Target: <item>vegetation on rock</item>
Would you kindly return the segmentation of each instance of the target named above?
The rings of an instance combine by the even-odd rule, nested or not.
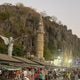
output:
[[[13,55],[24,56],[26,56],[29,51],[31,54],[35,54],[36,50],[35,52],[36,44],[36,35],[39,23],[39,18],[40,14],[33,9],[21,5],[21,7],[18,3],[19,6],[9,5],[0,5],[0,35],[3,35],[7,37],[13,36],[14,38],[14,39],[18,37],[22,37],[22,38],[18,39],[14,44],[14,48]],[[59,49],[63,52],[67,49],[69,53],[71,50],[74,57],[80,56],[79,51],[80,53],[80,39],[75,35],[73,35],[71,30],[68,30],[66,25],[62,25],[62,24],[55,22],[56,18],[52,17],[52,21],[50,16],[43,16],[43,19],[45,31],[45,46],[44,55],[46,59],[53,59],[54,57],[55,56],[60,54]],[[0,53],[7,53],[7,48],[4,44],[1,38],[0,41]],[[23,37],[22,36],[26,35],[27,35],[27,37]]]

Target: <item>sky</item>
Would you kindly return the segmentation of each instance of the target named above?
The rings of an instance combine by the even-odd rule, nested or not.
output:
[[[15,4],[20,2],[21,3],[22,3],[26,6],[36,8],[34,9],[38,9],[36,10],[43,12],[41,11],[46,11],[47,14],[51,16],[56,16],[58,19],[59,20],[63,23],[61,24],[67,25],[68,29],[72,29],[73,34],[76,34],[80,39],[80,0],[0,0],[0,4],[7,3]]]

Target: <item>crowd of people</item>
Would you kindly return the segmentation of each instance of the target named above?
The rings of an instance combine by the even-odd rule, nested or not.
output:
[[[65,69],[60,69],[54,70],[54,69],[48,72],[48,80],[80,80],[80,69],[72,68],[67,68]]]
[[[71,69],[67,68],[65,69],[61,69],[57,68],[59,69],[53,68],[54,69],[47,68],[49,69],[41,68],[32,68],[26,67],[28,68],[24,68],[20,70],[9,70],[11,71],[7,70],[3,70],[1,71],[0,69],[0,80],[80,80],[80,69]]]
[[[13,70],[15,69],[11,70],[0,70],[0,80],[45,80],[45,75],[47,74],[47,70],[43,68],[36,68],[26,67],[28,68],[24,68],[20,70]]]

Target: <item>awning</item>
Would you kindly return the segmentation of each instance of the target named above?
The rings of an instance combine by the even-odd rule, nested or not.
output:
[[[22,70],[22,68],[20,67],[16,67],[4,65],[2,68],[2,70],[14,71],[18,70]]]

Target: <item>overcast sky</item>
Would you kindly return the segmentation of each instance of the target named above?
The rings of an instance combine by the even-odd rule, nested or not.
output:
[[[80,38],[80,0],[0,0],[0,4],[6,3],[10,3],[15,4],[19,2],[23,3],[25,6],[29,6],[37,9],[41,11],[46,11],[48,15],[52,16],[56,16],[58,19],[59,20],[63,23],[63,24],[68,26],[68,29],[72,29],[73,34],[75,34],[79,36]]]

